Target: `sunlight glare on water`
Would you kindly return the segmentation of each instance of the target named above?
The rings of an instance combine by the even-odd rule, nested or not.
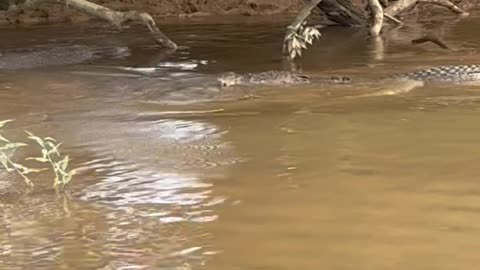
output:
[[[134,29],[114,34],[102,28],[79,26],[41,26],[28,30],[4,28],[0,31],[7,41],[0,46],[0,119],[17,119],[2,132],[11,139],[21,135],[24,129],[63,140],[63,151],[72,157],[72,164],[79,169],[65,196],[56,196],[50,189],[51,177],[43,173],[34,178],[36,191],[24,196],[11,187],[22,187],[20,178],[2,171],[0,175],[0,200],[0,269],[341,269],[345,270],[402,269],[471,269],[480,263],[478,158],[480,142],[478,87],[452,84],[426,86],[395,96],[348,98],[392,85],[373,85],[381,77],[432,65],[480,63],[474,44],[480,44],[476,26],[480,21],[477,15],[444,26],[432,22],[429,27],[441,27],[447,42],[457,49],[448,53],[428,44],[412,46],[409,41],[424,30],[420,24],[393,31],[382,55],[358,29],[324,28],[322,38],[302,59],[303,71],[314,76],[349,75],[363,84],[340,86],[265,87],[257,89],[219,90],[216,76],[223,71],[254,72],[281,68],[280,46],[285,24],[221,25],[171,25],[164,28],[177,43],[186,45],[174,55],[166,55],[150,44],[150,39]],[[19,159],[35,151],[29,148]]]

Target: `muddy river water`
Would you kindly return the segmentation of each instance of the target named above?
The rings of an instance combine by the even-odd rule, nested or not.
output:
[[[31,179],[37,184],[33,193],[0,203],[0,269],[336,269],[340,270],[405,269],[473,269],[480,264],[480,172],[480,85],[428,85],[402,95],[353,99],[345,97],[371,91],[369,86],[329,86],[271,87],[222,92],[214,89],[216,74],[227,71],[250,72],[281,68],[280,49],[284,23],[251,23],[244,24],[215,24],[168,25],[163,28],[182,48],[172,56],[159,52],[142,29],[130,28],[120,34],[103,25],[51,26],[0,29],[0,119],[16,119],[2,131],[5,136],[22,140],[25,129],[43,136],[52,136],[64,142],[63,151],[72,157],[72,165],[80,170],[68,188],[68,196],[58,197],[51,190],[51,174],[40,174]],[[448,17],[393,31],[383,46],[383,53],[358,29],[325,28],[322,38],[302,59],[302,71],[314,75],[337,74],[348,75],[355,79],[375,81],[379,77],[435,65],[480,63],[479,15],[460,20]],[[439,32],[453,49],[446,51],[429,44],[411,46],[410,41],[425,29]],[[22,181],[17,175],[0,172],[0,181]],[[134,72],[117,68],[133,68]]]

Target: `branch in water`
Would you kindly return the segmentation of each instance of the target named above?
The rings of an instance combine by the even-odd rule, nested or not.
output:
[[[469,13],[460,8],[451,2],[447,0],[398,0],[398,1],[392,4],[385,9],[385,13],[391,16],[395,16],[404,11],[412,7],[418,3],[429,3],[445,7],[449,9],[453,12],[463,16],[467,16],[470,14]]]
[[[375,37],[379,36],[381,30],[383,25],[383,17],[384,17],[383,13],[383,9],[379,1],[380,0],[369,0],[368,3],[373,15],[373,23],[370,29],[370,34]]]
[[[399,25],[404,25],[404,23],[396,18],[384,12],[384,17],[398,24]]]
[[[431,34],[429,34],[425,36],[417,39],[411,40],[412,44],[421,44],[427,42],[431,42],[435,44],[444,49],[451,49],[446,45],[447,44],[438,38],[438,37]]]
[[[453,12],[463,16],[468,16],[469,14],[469,13],[460,8],[451,2],[447,0],[418,0],[419,3],[429,3],[445,7],[449,9]]]
[[[393,17],[410,8],[414,6],[417,2],[417,0],[399,0],[397,1],[385,8],[384,13],[388,15]]]
[[[164,33],[160,31],[152,17],[148,13],[133,11],[121,12],[112,10],[103,6],[84,0],[27,0],[24,4],[26,7],[48,2],[53,3],[64,3],[68,6],[95,17],[103,19],[111,23],[119,29],[125,23],[132,21],[136,21],[141,23],[147,27],[151,33],[154,40],[160,45],[166,48],[173,50],[177,50],[177,45],[167,37]]]

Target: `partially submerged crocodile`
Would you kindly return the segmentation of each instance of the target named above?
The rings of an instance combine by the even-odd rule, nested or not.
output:
[[[428,82],[431,81],[454,82],[459,82],[480,81],[480,65],[449,65],[445,66],[434,67],[429,69],[420,70],[405,74],[397,76],[393,76],[392,78],[403,79]]]
[[[448,82],[453,83],[465,83],[480,82],[480,65],[448,65],[444,66],[439,66],[427,69],[419,70],[403,74],[391,76],[385,80],[388,88],[374,93],[357,96],[358,97],[367,97],[373,96],[394,95],[409,92],[415,88],[423,86],[427,83],[444,83]],[[391,84],[387,83],[389,82],[394,82]]]
[[[285,85],[302,84],[311,83],[310,76],[305,74],[283,71],[265,71],[267,72],[241,74],[230,72],[222,74],[218,79],[223,87],[227,87],[239,85]],[[347,77],[332,76],[331,78],[322,79],[318,82],[330,83],[339,84],[349,83],[351,78]]]
[[[372,94],[362,95],[363,96],[392,95],[407,92],[428,82],[452,82],[459,83],[480,81],[480,65],[449,65],[420,70],[404,74],[396,75],[383,79],[387,86],[392,86],[392,88],[383,90]],[[266,71],[268,72],[240,74],[231,72],[221,75],[218,79],[223,87],[228,87],[242,85],[291,85],[313,83],[318,81],[312,81],[308,75],[298,73],[282,71]],[[344,76],[334,76],[324,79],[320,79],[320,83],[345,84],[351,84],[351,78]],[[397,84],[388,84],[389,81],[400,82]]]

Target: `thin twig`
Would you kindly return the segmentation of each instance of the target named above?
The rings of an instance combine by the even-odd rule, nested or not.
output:
[[[384,15],[384,17],[398,24],[399,25],[404,25],[404,23],[393,16],[390,15],[386,13],[382,14]]]

